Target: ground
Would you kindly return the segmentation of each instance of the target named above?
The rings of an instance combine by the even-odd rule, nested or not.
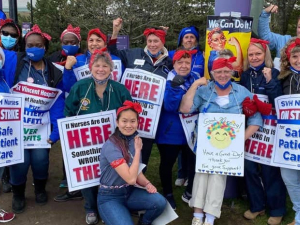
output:
[[[49,197],[49,202],[44,206],[39,206],[35,204],[34,195],[34,190],[32,184],[31,172],[29,172],[26,193],[27,206],[25,212],[21,214],[17,214],[15,219],[8,224],[15,225],[84,225],[85,223],[84,201],[72,201],[61,203],[54,202],[53,199],[57,194],[64,193],[65,189],[58,188],[62,175],[62,156],[59,143],[53,146],[50,153],[50,159],[49,180],[47,186],[47,190]],[[266,225],[268,217],[264,216],[260,217],[253,221],[249,221],[243,218],[243,212],[248,209],[248,205],[246,201],[241,199],[229,199],[224,201],[222,209],[222,215],[220,219],[216,220],[215,225]],[[176,212],[179,216],[178,219],[171,223],[171,225],[190,225],[192,218],[192,209],[189,208],[188,205],[181,200],[181,195],[184,191],[184,187],[174,187],[174,191],[177,208]],[[151,156],[149,168],[146,175],[157,187],[160,187],[160,182],[158,173],[159,159],[159,154],[155,146]],[[11,211],[11,207],[12,193],[5,194],[0,192],[0,207],[7,211]],[[288,212],[281,224],[285,225],[293,220],[294,213],[291,208],[291,204],[289,200],[287,200]],[[174,179],[175,177],[175,167],[174,169]],[[97,224],[101,225],[103,223],[100,222]],[[135,222],[138,219],[134,218]]]

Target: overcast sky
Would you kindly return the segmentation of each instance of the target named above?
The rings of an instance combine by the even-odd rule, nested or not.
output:
[[[27,2],[30,2],[30,0],[17,0],[17,4],[18,8],[26,8]],[[8,9],[9,3],[8,4],[9,0],[2,0],[2,5],[4,10],[7,9]],[[32,0],[33,4],[34,6],[36,2],[36,0]]]

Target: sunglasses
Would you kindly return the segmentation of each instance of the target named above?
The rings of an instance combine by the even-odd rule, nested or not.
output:
[[[14,33],[10,33],[6,31],[3,31],[2,29],[1,34],[5,36],[10,36],[14,38],[18,38],[20,36],[18,34]]]

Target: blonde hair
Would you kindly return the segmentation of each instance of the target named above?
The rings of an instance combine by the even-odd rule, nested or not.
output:
[[[248,58],[248,50],[251,45],[253,45],[260,49],[261,50],[265,53],[265,66],[269,68],[273,68],[274,66],[273,61],[271,55],[270,49],[269,48],[267,44],[266,47],[266,51],[260,43],[250,43],[247,50],[247,56],[244,60],[244,65],[243,67],[245,72],[248,68],[249,70],[250,64]]]
[[[287,48],[294,42],[295,42],[296,38],[297,37],[292,37],[281,50],[281,54],[280,63],[281,61],[280,68],[280,73],[278,77],[278,79],[283,79],[285,78],[291,73],[290,68],[290,63],[288,57],[286,53]],[[300,52],[300,46],[298,46],[296,45],[291,51],[290,53],[292,54],[295,53]]]

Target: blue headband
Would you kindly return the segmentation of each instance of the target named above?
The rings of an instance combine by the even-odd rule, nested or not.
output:
[[[198,34],[197,30],[195,26],[189,26],[191,27],[186,27],[182,29],[179,35],[178,40],[177,46],[180,47],[181,43],[181,42],[183,38],[186,34],[193,34],[196,38],[196,39],[199,43],[199,32]]]

